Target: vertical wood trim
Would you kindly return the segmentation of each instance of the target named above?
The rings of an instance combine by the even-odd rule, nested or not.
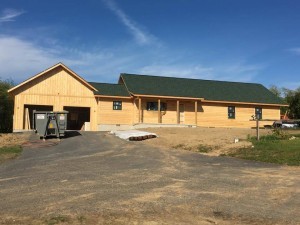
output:
[[[259,127],[259,119],[256,118],[256,132],[257,140],[259,141],[260,140]]]
[[[141,109],[142,103],[141,102],[141,98],[138,99],[139,109],[139,123],[143,122],[142,121],[142,114]]]
[[[177,102],[177,110],[176,114],[177,118],[177,124],[180,124],[180,118],[179,111],[179,107],[180,103],[178,99]]]
[[[25,108],[25,124],[24,129],[26,130],[30,130],[31,128],[30,127],[30,123],[29,112],[28,108]]]
[[[198,103],[199,102],[195,101],[195,124],[197,127],[197,116],[198,110],[197,112],[198,107]]]
[[[161,102],[159,98],[158,101],[158,123],[161,123],[161,104],[160,106]]]

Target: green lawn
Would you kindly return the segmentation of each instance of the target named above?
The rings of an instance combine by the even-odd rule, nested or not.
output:
[[[6,161],[6,160],[15,158],[21,154],[22,150],[23,149],[19,146],[8,146],[6,147],[1,147],[0,150],[0,163]]]
[[[291,135],[286,136],[270,135],[261,137],[261,141],[257,141],[254,137],[250,139],[254,147],[247,148],[243,148],[229,154],[227,155],[250,160],[281,164],[284,164],[292,166],[300,166],[300,134],[294,135],[296,139],[290,140],[293,135],[289,134]]]

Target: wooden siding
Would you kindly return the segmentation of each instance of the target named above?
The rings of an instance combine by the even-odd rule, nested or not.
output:
[[[197,124],[198,126],[219,127],[255,127],[255,122],[250,120],[252,115],[255,115],[255,106],[239,105],[230,104],[210,103],[205,103],[201,104],[202,108],[203,108],[203,112],[198,113],[198,117]],[[280,108],[277,106],[256,106],[262,108],[262,113],[263,119],[280,119]],[[228,119],[228,106],[235,106],[235,119]],[[266,125],[270,125],[274,122],[270,121],[261,121],[260,126]]]
[[[211,103],[203,103],[200,101],[197,102],[197,126],[218,127],[254,127],[256,123],[250,120],[255,113],[255,107],[261,107],[263,112],[263,119],[280,119],[280,106],[268,106],[256,105],[258,106],[239,104],[233,104]],[[161,113],[162,117],[162,124],[177,124],[177,104],[176,100],[167,100],[161,99],[161,102],[167,102],[167,111]],[[195,101],[186,101],[180,100],[180,105],[183,104],[184,106],[184,120],[183,124],[192,125],[196,125],[195,110]],[[152,101],[157,103],[157,99],[142,99],[142,113],[143,123],[149,123],[158,124],[158,111],[148,111],[146,108],[148,102]],[[135,99],[134,104],[134,110],[133,123],[138,123],[139,108],[138,107],[138,101],[139,100]],[[228,119],[228,106],[235,106],[236,114],[235,119]],[[270,125],[274,122],[270,121],[261,121],[260,126],[266,125]]]
[[[53,106],[53,111],[62,111],[64,106],[83,107],[90,107],[90,114],[91,130],[97,130],[97,103],[92,90],[65,70],[60,67],[58,67],[35,79],[30,82],[25,84],[12,92],[15,96],[14,117],[14,130],[20,130],[24,129],[24,104],[33,105],[48,105]]]
[[[112,99],[104,98],[100,98],[98,102],[98,124],[129,124],[133,124],[133,103],[131,99],[126,99],[110,98]],[[122,101],[122,110],[113,110],[113,101]]]

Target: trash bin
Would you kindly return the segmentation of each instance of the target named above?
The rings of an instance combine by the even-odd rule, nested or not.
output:
[[[44,138],[48,136],[55,136],[58,138],[65,135],[65,132],[67,128],[67,117],[68,111],[53,112],[51,111],[35,111],[34,109],[33,114],[33,127],[36,132],[40,135],[40,137]]]

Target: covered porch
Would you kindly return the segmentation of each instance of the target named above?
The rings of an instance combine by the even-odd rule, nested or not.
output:
[[[163,125],[198,126],[198,120],[199,112],[203,112],[202,103],[201,105],[202,98],[175,98],[169,97],[143,96],[139,96],[134,99],[135,111],[136,111],[134,121],[136,125],[139,124],[155,125],[158,126]]]

